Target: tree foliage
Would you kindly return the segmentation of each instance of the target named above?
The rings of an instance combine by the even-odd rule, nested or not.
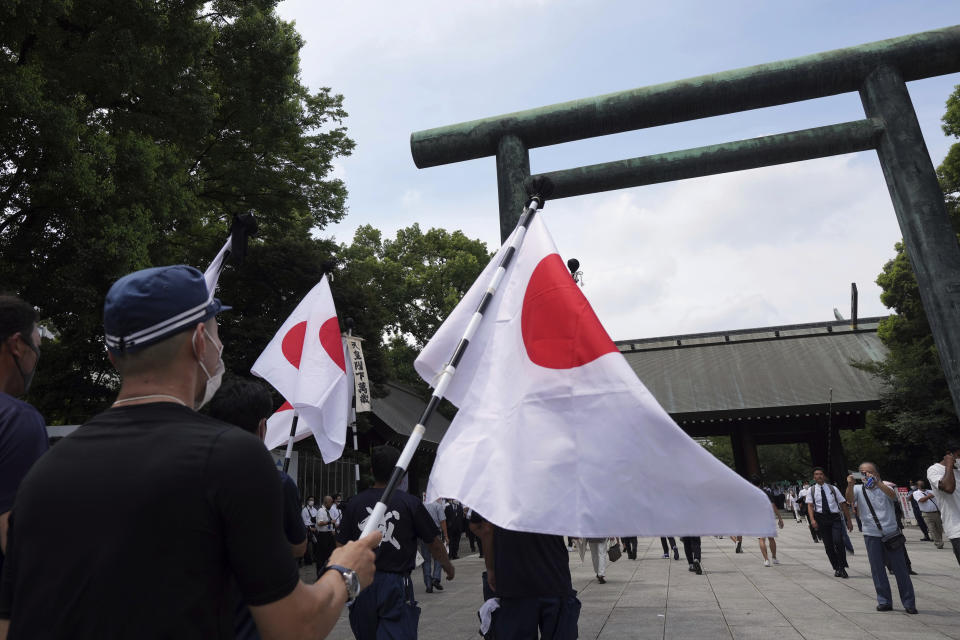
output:
[[[231,323],[267,324],[285,311],[317,270],[309,267],[283,280],[283,268],[267,273],[287,249],[308,260],[332,253],[330,244],[308,239],[312,230],[344,217],[345,185],[329,176],[334,157],[349,154],[353,146],[343,127],[342,97],[325,88],[311,94],[299,81],[300,35],[274,12],[277,0],[228,1],[35,0],[0,4],[0,284],[35,304],[60,339],[45,348],[41,375],[32,398],[53,422],[79,421],[104,404],[115,382],[102,345],[101,304],[109,284],[124,273],[155,264],[184,263],[203,266],[215,254],[235,213],[255,212],[262,228],[249,257],[265,270],[249,272],[235,284],[248,286]],[[278,299],[290,304],[269,306]]]
[[[394,239],[384,239],[381,232],[368,225],[358,228],[351,245],[341,247],[340,256],[346,266],[344,277],[345,286],[366,302],[366,313],[371,314],[384,339],[386,368],[392,379],[418,386],[422,384],[412,365],[415,357],[474,282],[491,258],[484,242],[466,237],[461,231],[450,232],[434,228],[423,233],[418,224],[398,230]]]
[[[850,440],[848,454],[853,459],[883,458],[877,462],[885,467],[885,476],[903,481],[920,478],[928,465],[941,458],[946,440],[957,435],[958,421],[920,296],[916,278],[903,242],[895,244],[896,256],[884,265],[876,283],[882,288],[881,301],[895,312],[879,324],[878,335],[890,352],[885,361],[864,366],[886,384],[881,399],[881,409],[868,417],[867,433],[872,441],[863,438]],[[960,230],[960,143],[954,143],[937,171],[948,212],[956,230]],[[943,118],[943,130],[948,135],[960,138],[960,86],[947,100],[947,110]]]

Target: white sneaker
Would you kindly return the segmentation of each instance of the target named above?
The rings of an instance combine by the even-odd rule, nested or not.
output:
[[[775,565],[779,565],[780,563],[778,559],[777,558],[773,558],[773,564]]]
[[[766,567],[770,567],[771,565],[769,560],[764,560],[764,561],[763,565]]]

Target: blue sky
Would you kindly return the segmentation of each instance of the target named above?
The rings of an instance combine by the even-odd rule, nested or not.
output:
[[[302,80],[310,87],[328,86],[345,96],[348,132],[358,145],[353,155],[338,161],[336,170],[350,191],[346,220],[321,232],[348,243],[358,225],[371,223],[389,235],[410,224],[461,230],[495,248],[499,239],[495,166],[492,158],[420,170],[412,164],[408,137],[414,131],[580,98],[763,63],[959,24],[960,4],[952,2],[832,1],[661,1],[509,0],[334,3],[316,0],[287,0],[279,5],[280,16],[294,21],[307,44],[302,52]],[[579,257],[585,272],[585,292],[614,340],[827,320],[835,307],[848,314],[850,282],[859,283],[861,316],[886,314],[874,281],[900,235],[875,152],[870,152],[550,202],[543,214],[563,257]],[[863,118],[858,95],[839,96],[532,150],[531,169],[536,173]],[[945,100],[960,81],[960,73],[908,84],[934,164],[939,164],[951,144],[939,128]]]

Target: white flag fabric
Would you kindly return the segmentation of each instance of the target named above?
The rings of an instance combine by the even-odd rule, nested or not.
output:
[[[204,276],[210,296],[214,297],[219,278],[224,266],[227,254],[232,251],[232,235],[231,235],[206,270]]]
[[[609,337],[558,254],[541,215],[537,214],[455,373],[446,395],[460,409],[439,446],[427,491],[427,501],[441,497],[458,499],[498,526],[512,530],[584,537],[686,535],[733,535],[774,536],[775,524],[768,497],[725,465],[682,431],[641,383]],[[482,298],[511,237],[416,359],[415,368],[431,385],[447,363]]]
[[[350,399],[344,346],[328,281],[325,277],[309,292],[282,326],[252,367],[251,372],[269,382],[299,414],[296,441],[313,432],[324,461],[328,463],[341,457],[345,442]],[[265,443],[270,450],[287,442],[293,411],[279,411],[269,421]]]

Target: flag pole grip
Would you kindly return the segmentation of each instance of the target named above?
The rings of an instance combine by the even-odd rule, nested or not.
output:
[[[287,473],[291,460],[295,436],[299,418],[298,412],[295,409],[292,421],[290,433],[286,449],[282,472]]]
[[[506,250],[486,292],[468,326],[467,330],[435,384],[433,393],[418,423],[413,430],[404,448],[380,499],[368,519],[361,535],[365,537],[377,530],[386,512],[387,506],[396,488],[403,476],[425,432],[425,428],[443,397],[468,346],[482,319],[484,312],[491,301],[504,277],[506,271],[523,241],[528,225],[538,209],[543,209],[545,198],[552,186],[548,181],[542,181],[536,185],[536,192],[530,195],[528,202],[518,221],[511,245]]]

